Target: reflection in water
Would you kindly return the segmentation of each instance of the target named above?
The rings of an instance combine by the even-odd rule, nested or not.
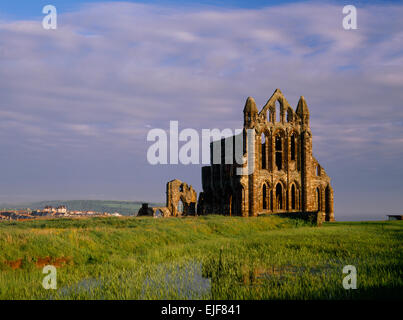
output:
[[[81,281],[70,286],[66,286],[59,289],[57,293],[58,297],[58,299],[69,298],[80,295],[87,295],[87,297],[89,293],[91,299],[91,294],[93,290],[100,288],[102,285],[102,281],[94,278],[89,278],[81,280]],[[103,297],[99,297],[100,300]]]
[[[178,266],[171,268],[162,265],[158,266],[155,272],[144,280],[142,294],[142,298],[146,299],[151,296],[155,296],[156,291],[160,294],[160,299],[168,299],[172,298],[181,299],[203,299],[211,297],[211,280],[206,278],[202,277],[202,264],[194,261],[181,266]]]
[[[150,273],[146,276],[141,285],[129,293],[130,299],[207,299],[211,298],[211,280],[206,278],[202,277],[202,264],[194,261],[190,261],[182,265],[174,264],[164,264],[159,265]],[[102,279],[90,278],[84,279],[72,285],[63,287],[58,290],[55,296],[50,299],[72,299],[76,298],[93,299],[104,299],[104,296],[108,296],[109,292],[103,291],[109,286],[106,284],[111,284],[121,286],[126,288],[129,283],[138,283],[139,279],[131,276],[122,278],[120,283],[115,283],[116,279],[106,278]]]

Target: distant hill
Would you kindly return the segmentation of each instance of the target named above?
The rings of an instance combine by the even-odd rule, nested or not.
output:
[[[55,207],[62,205],[66,206],[68,210],[87,211],[106,212],[111,213],[118,212],[123,215],[136,215],[143,202],[139,201],[120,201],[98,200],[69,200],[65,201],[59,200],[54,200],[50,201],[45,201],[25,203],[13,204],[0,204],[0,209],[6,208],[9,209],[20,209],[29,208],[33,210],[42,209],[47,205]],[[157,203],[149,203],[149,206],[162,206],[165,204]]]

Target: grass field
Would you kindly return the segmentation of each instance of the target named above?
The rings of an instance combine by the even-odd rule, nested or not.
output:
[[[158,219],[148,218],[103,218],[42,220],[0,223],[0,299],[271,299],[403,299],[403,223],[399,221],[389,222],[344,222],[326,223],[320,228],[299,221],[272,216],[249,218],[207,216],[199,217]],[[57,267],[57,290],[45,290],[42,286],[43,275],[42,267],[50,263]],[[354,265],[357,270],[357,290],[345,290],[341,284],[345,276],[342,272],[344,265]]]

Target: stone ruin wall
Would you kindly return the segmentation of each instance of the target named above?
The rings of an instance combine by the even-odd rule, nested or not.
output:
[[[248,97],[244,110],[244,144],[247,139],[246,130],[251,129],[255,131],[254,150],[252,157],[255,169],[251,175],[236,175],[236,169],[248,165],[228,164],[213,164],[202,168],[202,185],[203,189],[197,200],[197,194],[193,187],[177,179],[168,182],[166,188],[166,207],[143,209],[144,214],[147,210],[147,215],[155,215],[158,211],[163,217],[172,216],[212,214],[247,216],[256,216],[260,214],[268,214],[299,215],[311,220],[315,219],[320,225],[322,221],[334,221],[333,190],[330,184],[330,178],[322,167],[312,154],[312,135],[309,123],[310,115],[305,99],[301,96],[295,112],[291,107],[278,88],[259,113],[253,98]],[[232,139],[235,144],[235,136],[211,143],[210,147],[212,153],[214,144],[218,144],[221,149],[221,154],[225,154],[226,139]],[[246,145],[244,145],[244,157],[248,157]],[[182,211],[178,206],[181,201],[183,205]]]
[[[330,184],[330,178],[312,154],[312,135],[309,124],[310,116],[306,100],[301,96],[295,112],[291,107],[278,88],[259,113],[253,98],[248,97],[244,110],[244,140],[246,141],[247,129],[253,129],[255,134],[253,160],[255,171],[250,175],[236,175],[236,169],[241,166],[234,164],[214,164],[202,168],[202,178],[203,192],[199,195],[198,214],[205,214],[212,213],[230,215],[253,216],[266,213],[299,213],[317,212],[318,220],[334,221],[333,196],[333,190]],[[221,155],[225,151],[225,138],[215,143],[221,144]],[[244,156],[247,157],[247,148],[244,148]],[[235,140],[236,137],[226,138]]]
[[[148,207],[148,204],[143,204],[138,213],[138,216],[161,216],[165,217],[174,216],[174,217],[190,215],[196,215],[197,194],[191,185],[190,185],[177,179],[169,181],[166,186],[166,207]],[[180,209],[180,203],[183,204]]]

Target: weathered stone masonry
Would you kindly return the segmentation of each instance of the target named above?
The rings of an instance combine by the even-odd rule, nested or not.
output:
[[[166,198],[166,206],[172,216],[191,215],[195,215],[196,213],[197,194],[193,187],[182,181],[176,179],[167,183]]]
[[[159,217],[159,216],[168,217],[172,216],[176,217],[188,215],[196,215],[197,194],[191,185],[190,185],[177,179],[175,179],[168,182],[166,186],[166,207],[156,207],[150,208],[145,202],[138,212],[138,216],[142,216],[146,215],[150,216]]]
[[[310,116],[307,104],[303,96],[299,99],[296,111],[293,110],[279,89],[277,89],[259,113],[254,99],[249,97],[246,102],[244,110],[244,123],[243,138],[247,140],[247,129],[255,129],[254,153],[253,158],[255,169],[252,175],[236,175],[236,169],[240,167],[235,163],[226,165],[224,160],[219,164],[214,164],[202,168],[202,180],[203,192],[200,193],[197,211],[201,214],[215,213],[221,214],[247,216],[254,216],[265,213],[302,213],[315,212],[326,221],[334,221],[333,202],[333,190],[330,183],[330,178],[312,154],[312,135],[309,124]],[[215,142],[221,144],[221,156],[225,151],[225,139],[211,143],[211,151]],[[248,157],[246,145],[244,146],[244,157]],[[235,145],[235,136],[226,139],[232,139]]]

